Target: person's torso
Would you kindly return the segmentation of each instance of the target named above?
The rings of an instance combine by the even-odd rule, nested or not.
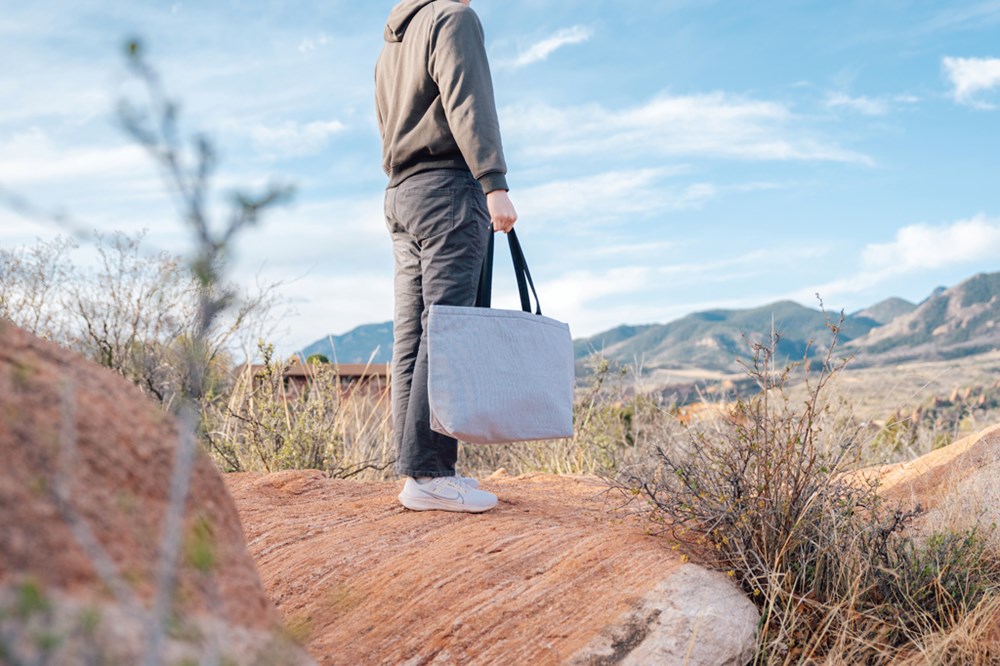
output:
[[[430,73],[432,31],[442,12],[466,10],[464,6],[451,0],[434,0],[420,9],[410,20],[400,41],[386,41],[376,65],[376,103],[380,120],[383,148],[383,168],[390,177],[390,187],[414,173],[435,168],[468,168],[449,126],[438,87]]]

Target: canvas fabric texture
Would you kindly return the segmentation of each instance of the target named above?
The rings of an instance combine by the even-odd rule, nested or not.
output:
[[[431,305],[428,319],[428,397],[432,430],[466,442],[484,444],[573,437],[574,358],[571,334],[567,324],[537,313],[476,307]],[[516,270],[522,270],[523,255],[514,236],[511,245]],[[528,310],[526,287],[531,279],[523,265],[525,281],[520,279],[523,310]]]

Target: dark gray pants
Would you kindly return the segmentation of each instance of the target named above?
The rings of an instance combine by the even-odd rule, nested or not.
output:
[[[479,183],[467,171],[436,170],[412,176],[397,187],[388,189],[385,198],[385,216],[392,239],[395,265],[394,347],[391,385],[394,437],[397,449],[396,471],[402,476],[435,477],[454,475],[457,456],[457,440],[430,430],[430,413],[428,401],[427,342],[426,329],[429,305],[434,304],[472,306],[475,301],[481,267],[491,228],[485,196]]]

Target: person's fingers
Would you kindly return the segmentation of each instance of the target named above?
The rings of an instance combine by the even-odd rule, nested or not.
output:
[[[511,216],[498,216],[493,219],[493,226],[494,230],[499,231],[507,232],[513,227],[517,217]]]

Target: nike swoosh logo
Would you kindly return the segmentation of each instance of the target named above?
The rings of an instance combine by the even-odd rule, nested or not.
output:
[[[456,490],[454,496],[449,496],[432,492],[420,488],[420,492],[430,497],[441,500],[449,501],[453,501],[458,500],[464,502],[462,495]]]

